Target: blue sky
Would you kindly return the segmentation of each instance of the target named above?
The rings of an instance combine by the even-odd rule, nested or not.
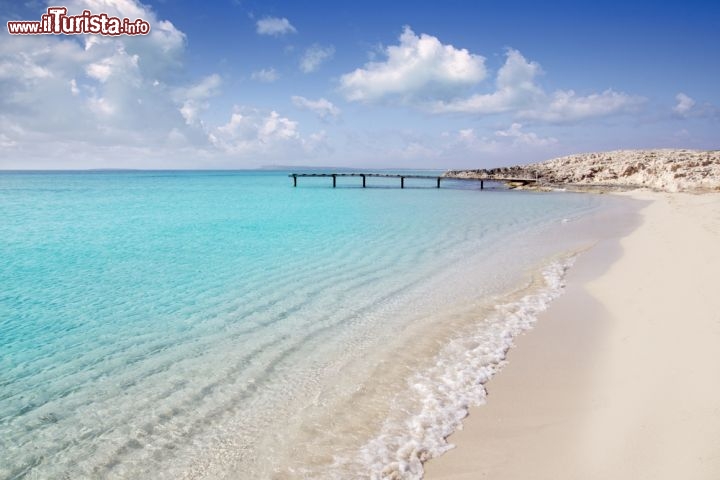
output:
[[[467,1],[413,2],[363,1],[267,2],[234,0],[207,2],[199,9],[197,1],[73,0],[65,3],[71,14],[85,10],[150,21],[152,30],[148,37],[56,36],[10,36],[4,28],[0,38],[0,168],[255,168],[268,165],[319,165],[424,168],[487,167],[542,160],[569,153],[626,148],[720,148],[720,4],[708,2],[583,2]],[[41,1],[19,2],[0,0],[1,20],[38,20],[48,5]]]

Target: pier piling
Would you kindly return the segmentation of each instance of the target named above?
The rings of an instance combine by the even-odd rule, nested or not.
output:
[[[445,177],[433,175],[398,174],[382,173],[356,173],[292,173],[288,176],[293,178],[293,187],[297,187],[298,177],[332,177],[332,187],[337,188],[337,177],[362,177],[362,188],[367,188],[367,177],[392,178],[400,178],[400,187],[404,190],[406,178],[436,180],[436,188],[440,189],[441,179],[480,181],[480,190],[484,190],[484,181],[501,182],[523,185],[538,183],[538,179],[520,178],[509,178],[487,177],[480,178],[476,177]]]

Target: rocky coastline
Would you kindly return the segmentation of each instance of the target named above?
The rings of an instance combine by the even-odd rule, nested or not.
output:
[[[555,189],[559,188],[583,190],[628,190],[640,188],[647,188],[658,191],[675,192],[697,192],[720,191],[720,150],[654,149],[650,150],[623,150],[578,154],[561,157],[538,163],[489,169],[465,170],[450,170],[443,175],[449,178],[478,178],[491,179],[522,178],[537,179],[537,183],[532,185],[508,184],[512,188]]]

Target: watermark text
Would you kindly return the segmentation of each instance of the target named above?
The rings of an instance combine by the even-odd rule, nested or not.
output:
[[[139,18],[134,20],[107,15],[106,13],[94,14],[85,9],[80,15],[67,15],[67,8],[56,6],[47,8],[47,13],[43,14],[40,21],[8,21],[7,26],[9,34],[19,35],[62,34],[66,35],[85,34],[94,34],[111,36],[128,35],[147,35],[151,28],[149,22]]]

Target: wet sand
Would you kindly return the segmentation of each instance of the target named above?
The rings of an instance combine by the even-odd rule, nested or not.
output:
[[[636,192],[628,195],[649,203],[641,209],[641,225],[621,238],[605,238],[579,258],[567,277],[567,291],[542,314],[534,330],[516,340],[508,356],[509,364],[487,384],[487,405],[471,409],[462,429],[448,439],[458,447],[425,464],[426,479],[607,479],[720,478],[720,330],[720,194],[691,195]]]

